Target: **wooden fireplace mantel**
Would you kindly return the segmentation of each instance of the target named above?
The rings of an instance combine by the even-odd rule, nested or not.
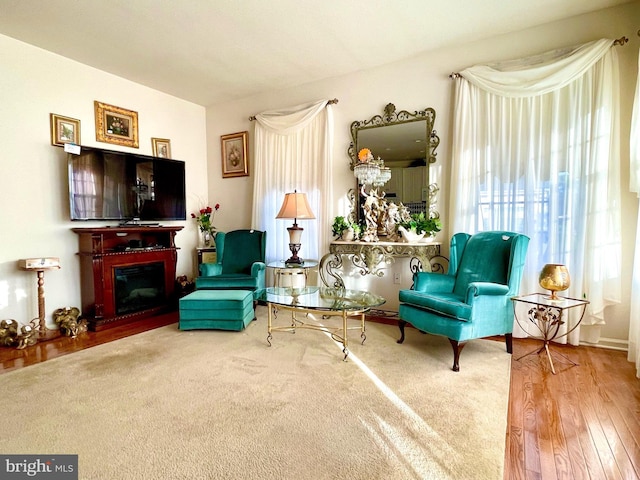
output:
[[[89,328],[94,331],[131,322],[167,311],[175,308],[174,292],[177,257],[177,248],[174,241],[176,233],[184,228],[181,226],[128,226],[124,227],[92,227],[71,229],[79,238],[79,249],[81,284],[82,314],[88,320]],[[118,313],[116,307],[116,269],[149,265],[161,264],[164,271],[164,292],[154,305],[135,312]]]

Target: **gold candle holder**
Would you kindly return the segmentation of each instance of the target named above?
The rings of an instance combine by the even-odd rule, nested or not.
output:
[[[539,283],[542,288],[551,292],[549,299],[552,300],[560,300],[556,293],[556,292],[568,289],[570,285],[570,277],[566,266],[561,264],[546,264],[540,273],[539,278]]]

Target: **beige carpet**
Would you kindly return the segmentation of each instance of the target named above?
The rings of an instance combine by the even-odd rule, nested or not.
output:
[[[503,343],[484,340],[470,342],[462,352],[460,373],[451,372],[452,354],[449,341],[408,329],[405,344],[397,345],[398,327],[368,322],[366,343],[360,346],[357,332],[350,332],[350,360],[343,362],[340,347],[321,331],[300,330],[296,333],[274,332],[271,348],[266,342],[266,307],[258,307],[258,319],[242,332],[203,331],[179,332],[175,324],[0,375],[0,397],[3,407],[0,453],[79,454],[80,479],[428,479],[502,479],[510,367],[510,360]]]

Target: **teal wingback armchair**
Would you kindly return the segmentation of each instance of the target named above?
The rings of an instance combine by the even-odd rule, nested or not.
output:
[[[213,263],[202,263],[199,268],[200,274],[196,279],[196,290],[206,289],[245,290],[252,290],[255,301],[265,289],[265,276],[266,232],[255,230],[236,230],[227,233],[219,232],[216,236],[217,261]]]
[[[464,233],[455,234],[451,240],[449,268],[447,274],[420,272],[414,274],[412,289],[399,290],[399,324],[401,336],[397,343],[402,343],[405,338],[404,326],[409,323],[422,332],[448,337],[454,353],[453,370],[459,372],[459,355],[467,340],[497,335],[505,335],[507,352],[512,354],[512,336],[514,316],[511,298],[519,293],[529,239],[526,235],[503,231],[487,231],[471,235]]]

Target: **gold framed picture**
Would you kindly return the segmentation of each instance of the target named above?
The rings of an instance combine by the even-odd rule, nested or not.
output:
[[[71,143],[80,145],[80,120],[67,117],[51,113],[50,115],[51,137],[51,143],[55,146],[64,146],[65,143]]]
[[[161,158],[166,158],[171,159],[171,150],[170,139],[155,138],[151,137],[152,145],[153,156]]]
[[[249,175],[247,151],[247,145],[248,131],[240,132],[221,136],[222,160],[222,178],[246,176]]]
[[[138,135],[138,116],[137,112],[96,101],[94,101],[96,129],[96,141],[131,147],[139,148]]]

